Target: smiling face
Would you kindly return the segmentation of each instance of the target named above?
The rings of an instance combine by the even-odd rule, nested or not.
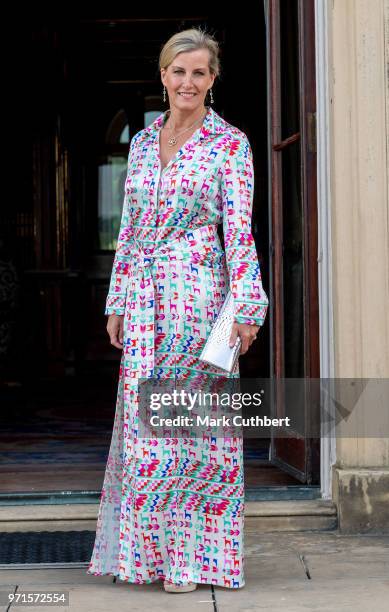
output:
[[[209,51],[206,49],[199,49],[194,51],[178,53],[167,69],[161,69],[161,79],[168,92],[170,107],[175,106],[179,110],[195,111],[195,109],[204,107],[204,103],[208,90],[212,87],[215,77],[210,71],[209,66]]]

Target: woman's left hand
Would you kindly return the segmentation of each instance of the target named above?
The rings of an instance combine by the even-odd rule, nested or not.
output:
[[[234,322],[232,328],[230,339],[230,348],[234,345],[238,336],[240,336],[242,344],[241,345],[240,355],[246,353],[248,349],[257,337],[257,333],[261,326],[256,325],[240,323]]]

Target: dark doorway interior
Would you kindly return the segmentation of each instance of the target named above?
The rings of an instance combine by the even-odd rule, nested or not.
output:
[[[72,491],[95,493],[101,486],[113,421],[120,354],[108,342],[104,309],[117,232],[129,139],[165,109],[157,62],[162,43],[177,30],[197,25],[204,27],[221,42],[222,76],[214,88],[214,110],[246,132],[252,145],[255,164],[255,193],[252,230],[257,244],[264,286],[268,292],[268,183],[266,85],[266,40],[263,7],[261,1],[250,8],[250,19],[244,12],[212,13],[208,3],[196,4],[197,17],[187,17],[184,10],[170,5],[149,18],[134,9],[103,13],[68,12],[55,19],[35,18],[28,57],[33,93],[28,103],[33,142],[32,197],[19,197],[1,214],[2,260],[10,278],[4,317],[1,362],[3,436],[1,454],[2,494]],[[245,459],[247,491],[267,486],[298,485],[298,481],[269,462],[269,439],[247,441]],[[241,376],[266,377],[270,376],[269,319],[261,331],[260,339],[241,360]]]

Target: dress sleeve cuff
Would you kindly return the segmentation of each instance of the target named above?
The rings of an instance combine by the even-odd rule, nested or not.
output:
[[[105,309],[105,315],[115,314],[118,315],[124,315],[125,313],[125,309],[123,308],[117,308],[111,307]]]
[[[268,301],[264,299],[263,303],[255,303],[235,301],[234,308],[235,306],[234,318],[237,323],[245,323],[245,324],[262,326],[265,320],[268,306]]]
[[[240,324],[244,324],[262,326],[264,323],[264,319],[260,319],[256,318],[256,319],[244,317],[242,316],[235,316],[234,318],[237,323]]]
[[[120,315],[125,315],[125,309],[126,295],[116,295],[109,294],[106,301],[105,310],[105,315],[115,314]]]

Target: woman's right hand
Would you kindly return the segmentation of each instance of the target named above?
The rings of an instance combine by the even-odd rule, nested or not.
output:
[[[123,335],[124,319],[124,315],[110,314],[108,320],[107,327],[107,331],[109,335],[111,344],[119,349],[123,349]]]

